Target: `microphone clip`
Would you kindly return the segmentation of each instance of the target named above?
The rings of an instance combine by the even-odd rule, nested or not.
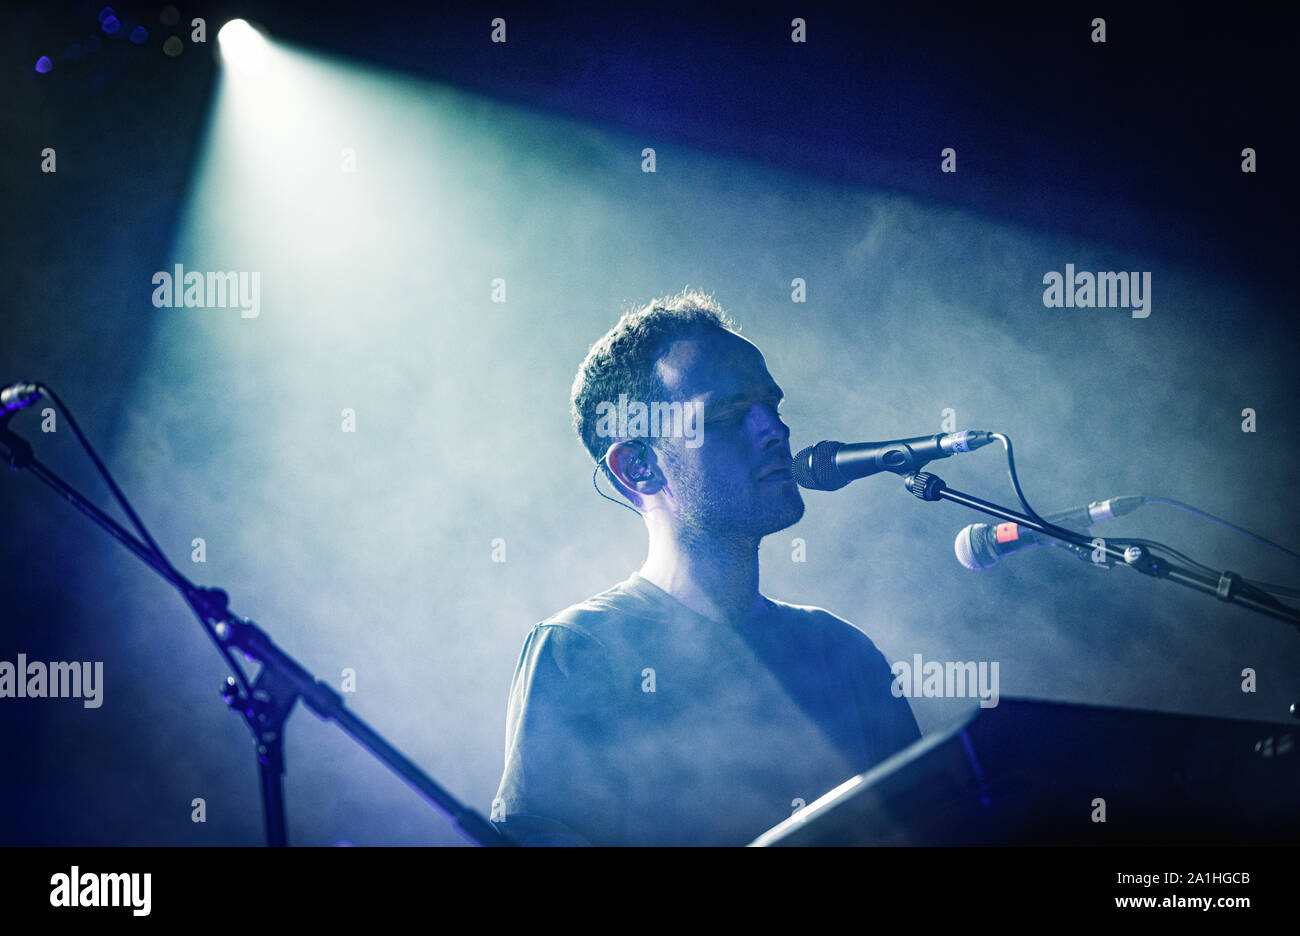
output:
[[[908,491],[920,499],[928,501],[937,501],[941,499],[942,493],[947,487],[946,483],[936,475],[928,472],[912,472],[903,476],[903,480]]]

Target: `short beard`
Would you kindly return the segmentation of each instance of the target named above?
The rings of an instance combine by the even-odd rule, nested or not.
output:
[[[679,513],[676,519],[680,536],[687,541],[702,542],[722,540],[739,544],[756,546],[762,537],[790,527],[801,519],[806,507],[796,487],[792,495],[773,494],[771,500],[757,501],[761,490],[748,480],[735,487],[719,487],[715,479],[682,463],[673,449],[667,447],[664,452],[666,462],[673,468],[677,484]]]

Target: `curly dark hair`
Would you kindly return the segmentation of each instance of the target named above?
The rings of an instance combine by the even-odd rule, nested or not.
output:
[[[601,464],[611,483],[616,483],[602,462],[609,446],[619,440],[597,435],[597,407],[603,401],[614,402],[624,393],[631,400],[648,401],[665,400],[666,392],[655,372],[655,363],[670,342],[692,336],[705,329],[739,332],[739,327],[729,318],[715,299],[699,290],[685,289],[676,295],[666,296],[624,313],[614,327],[592,346],[578,370],[571,391],[571,411],[574,428],[593,460]]]

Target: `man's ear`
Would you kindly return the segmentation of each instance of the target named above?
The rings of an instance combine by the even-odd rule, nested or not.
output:
[[[658,466],[654,449],[640,440],[633,440],[613,444],[606,453],[605,463],[620,485],[627,491],[644,496],[651,496],[663,489],[665,480]]]

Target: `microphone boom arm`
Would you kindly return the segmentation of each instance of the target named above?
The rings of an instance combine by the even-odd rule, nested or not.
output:
[[[229,707],[243,716],[254,734],[258,755],[265,828],[269,846],[287,845],[283,787],[283,726],[298,699],[324,721],[331,721],[448,817],[464,837],[481,846],[512,846],[516,844],[478,813],[460,802],[347,707],[341,697],[282,650],[253,621],[230,612],[226,591],[194,585],[141,539],[136,537],[35,458],[31,444],[11,430],[8,424],[17,407],[0,414],[0,459],[14,470],[26,469],[91,519],[181,593],[225,656],[235,647],[263,665],[250,693],[232,677],[227,678],[221,694]]]
[[[902,476],[907,490],[919,499],[927,501],[947,500],[1024,527],[1074,546],[1091,550],[1102,550],[1109,559],[1155,578],[1162,578],[1215,597],[1222,601],[1241,605],[1259,613],[1291,623],[1300,633],[1300,610],[1284,604],[1231,571],[1223,571],[1217,580],[1208,575],[1180,566],[1157,557],[1141,546],[1118,540],[1102,540],[1097,544],[1088,536],[1048,523],[1042,523],[1025,515],[947,486],[941,478],[929,472],[912,472]]]

